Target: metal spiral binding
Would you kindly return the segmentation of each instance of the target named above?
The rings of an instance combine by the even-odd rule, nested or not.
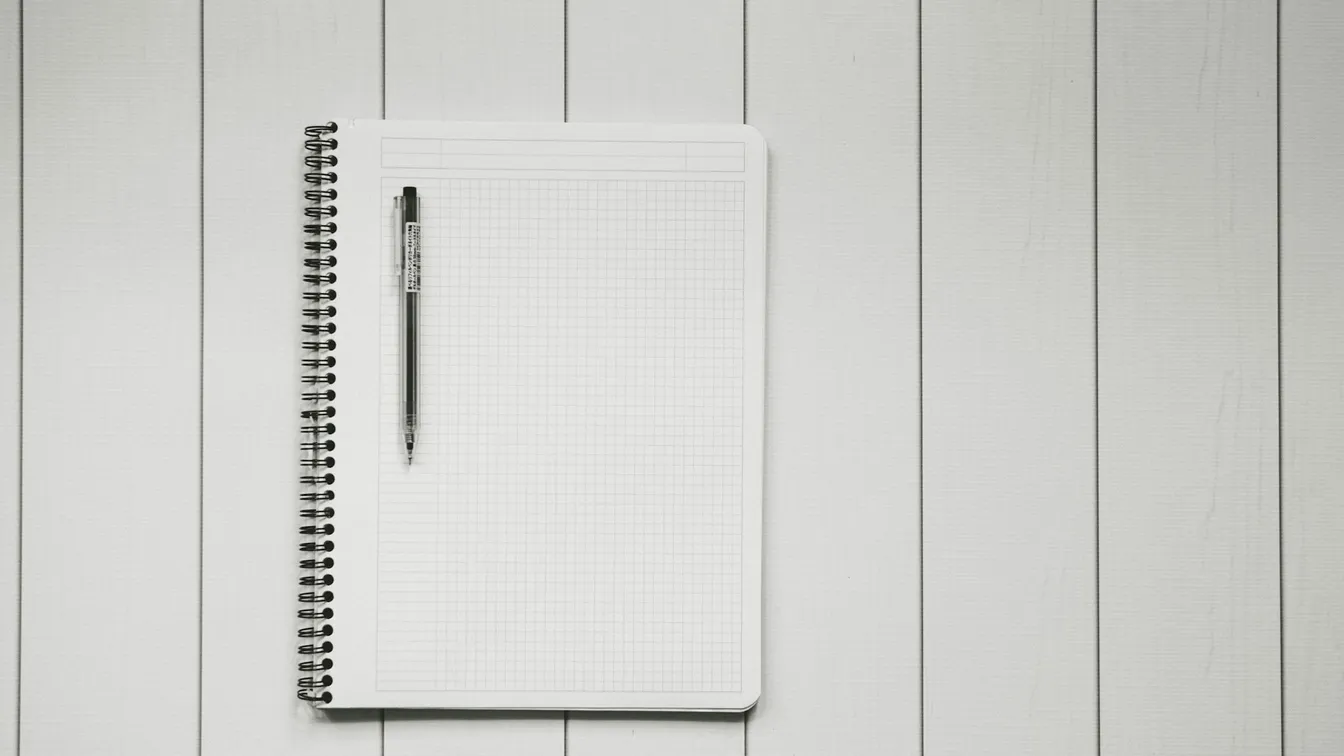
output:
[[[336,298],[335,247],[337,191],[330,185],[337,183],[336,159],[336,123],[305,127],[306,201],[305,243],[302,342],[301,476],[300,543],[301,569],[298,617],[302,622],[298,652],[304,658],[299,664],[298,698],[315,703],[331,703],[332,640],[333,590],[332,559],[335,509],[329,503],[334,500],[335,432],[335,366]]]

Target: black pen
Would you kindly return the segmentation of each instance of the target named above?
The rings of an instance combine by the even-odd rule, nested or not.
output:
[[[421,233],[419,201],[415,187],[404,187],[401,195],[394,199],[395,216],[394,221],[397,228],[401,259],[402,299],[402,375],[403,432],[408,466],[412,462],[418,419],[417,405],[418,379],[418,335],[419,299],[421,284]]]

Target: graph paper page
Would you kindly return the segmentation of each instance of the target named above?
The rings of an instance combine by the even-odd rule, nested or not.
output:
[[[759,566],[762,249],[751,219],[763,187],[748,166],[748,134],[739,126],[716,138],[618,139],[567,129],[564,138],[378,137],[376,313],[376,443],[369,447],[376,508],[371,695],[415,706],[577,708],[743,708],[759,687]],[[401,433],[401,304],[392,202],[409,185],[420,197],[422,243],[419,426],[414,463],[407,465]]]

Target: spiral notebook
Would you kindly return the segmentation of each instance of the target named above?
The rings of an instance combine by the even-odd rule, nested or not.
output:
[[[304,284],[299,696],[322,707],[664,710],[742,710],[755,704],[761,679],[761,548],[765,257],[765,145],[753,128],[722,125],[466,124],[355,120],[307,128]],[[418,430],[413,462],[406,461],[401,424],[402,286],[394,199],[409,186],[418,195],[420,249]]]

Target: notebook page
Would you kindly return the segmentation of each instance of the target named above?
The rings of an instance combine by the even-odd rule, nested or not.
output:
[[[407,705],[739,708],[758,684],[760,355],[761,241],[750,228],[748,194],[762,190],[748,172],[748,146],[739,127],[726,139],[473,138],[384,135],[378,138],[377,405],[372,689],[374,695],[416,702]],[[392,201],[404,186],[415,186],[421,199],[422,241],[420,416],[414,464],[407,465],[401,437],[400,295]]]

